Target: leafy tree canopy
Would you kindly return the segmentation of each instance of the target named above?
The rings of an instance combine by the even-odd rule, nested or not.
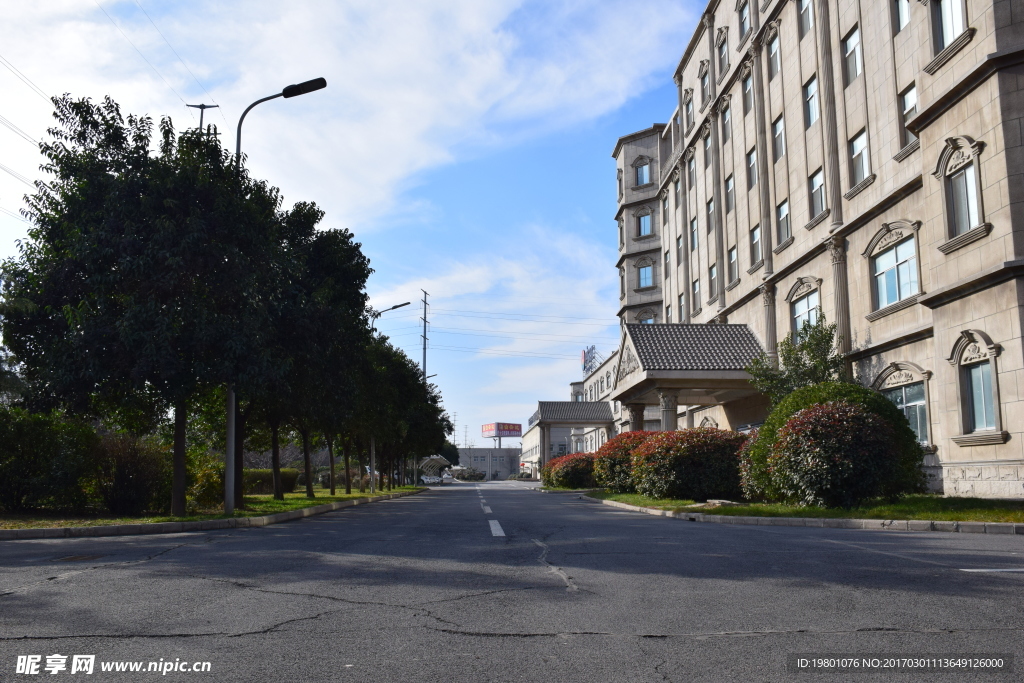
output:
[[[768,396],[773,407],[795,390],[799,388],[816,384],[841,381],[845,371],[845,363],[837,348],[836,325],[828,323],[822,313],[815,322],[806,324],[797,332],[790,332],[778,346],[779,368],[775,366],[767,355],[762,353],[745,369],[752,377],[752,384],[762,393]]]

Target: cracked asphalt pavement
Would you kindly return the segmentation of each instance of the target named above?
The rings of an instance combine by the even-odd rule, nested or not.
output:
[[[762,681],[1021,680],[1024,676],[1024,539],[1015,536],[892,532],[702,524],[632,513],[584,500],[575,494],[541,494],[518,482],[448,485],[424,493],[270,527],[154,536],[0,542],[0,681],[34,680],[15,672],[18,655],[95,654],[97,661],[210,661],[211,673],[105,673],[97,670],[85,680],[334,681]],[[910,656],[994,653],[1017,657],[1013,673],[799,674],[787,670],[787,654],[864,653]],[[47,680],[80,677],[65,671]]]

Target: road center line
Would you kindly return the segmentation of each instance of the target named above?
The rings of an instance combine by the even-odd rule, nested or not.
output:
[[[486,514],[492,514],[492,511],[490,507],[486,506],[482,506],[483,508],[483,512]]]
[[[492,536],[499,537],[504,537],[505,533],[497,520],[489,520],[488,519],[492,535]]]
[[[973,573],[1019,573],[1024,572],[1024,568],[979,568],[977,569],[961,569],[958,571]]]

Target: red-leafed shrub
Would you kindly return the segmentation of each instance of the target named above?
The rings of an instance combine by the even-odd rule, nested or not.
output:
[[[711,498],[736,498],[740,496],[739,465],[739,452],[747,437],[737,432],[704,427],[656,433],[635,450],[632,462],[632,477],[637,493],[656,498],[670,498],[704,500]]]
[[[631,431],[621,434],[609,440],[599,448],[595,455],[594,462],[594,476],[597,485],[608,489],[613,492],[631,492],[635,489],[632,480],[632,456],[634,451],[657,432]]]
[[[594,486],[594,453],[575,453],[558,457],[551,460],[542,468],[541,477],[545,486],[559,488],[589,488]]]
[[[787,503],[832,507],[852,507],[866,499],[882,495],[888,482],[899,476],[900,454],[893,427],[885,420],[859,405],[843,401],[836,401],[812,406],[799,411],[780,429],[768,459],[768,469],[774,485]]]

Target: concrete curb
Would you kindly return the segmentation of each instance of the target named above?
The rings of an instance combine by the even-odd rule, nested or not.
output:
[[[530,490],[546,494],[583,494],[598,491],[604,490],[600,488],[578,489],[552,490],[546,490],[539,487],[530,487]]]
[[[197,531],[203,531],[266,526],[318,515],[357,505],[392,499],[415,494],[423,491],[414,491],[388,494],[366,498],[332,502],[290,511],[255,517],[246,517],[187,522],[173,522],[138,524],[106,525],[99,526],[19,529],[0,529],[0,541],[12,540],[97,537],[133,535],[167,534]]]
[[[694,522],[746,525],[878,530],[885,531],[911,531],[1002,534],[1024,534],[1024,524],[1012,523],[938,521],[829,518],[766,517],[717,515],[688,512],[680,512],[640,507],[620,502],[600,499],[584,495],[587,499],[614,507],[647,514],[674,518]]]

